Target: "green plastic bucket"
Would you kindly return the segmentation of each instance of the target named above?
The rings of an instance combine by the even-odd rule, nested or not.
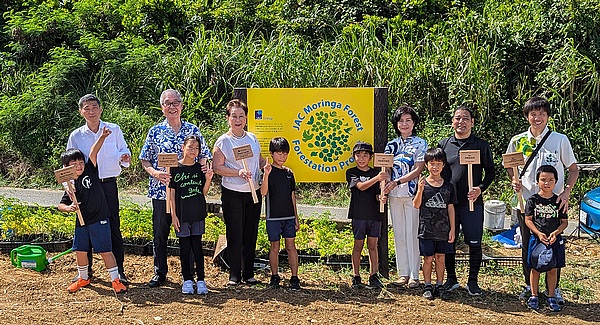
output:
[[[11,259],[11,263],[15,266],[19,268],[28,268],[40,272],[46,269],[48,262],[46,258],[46,251],[41,246],[35,245],[24,245],[16,248],[11,251],[10,255]]]

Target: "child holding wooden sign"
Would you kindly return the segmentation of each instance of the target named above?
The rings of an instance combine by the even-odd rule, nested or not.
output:
[[[190,135],[185,138],[182,149],[184,157],[179,162],[179,166],[170,168],[171,180],[169,184],[171,209],[172,224],[179,239],[181,268],[183,277],[182,294],[194,294],[194,278],[191,269],[190,252],[192,250],[195,262],[197,279],[196,288],[197,294],[206,295],[208,291],[204,278],[204,258],[201,239],[205,229],[205,219],[207,214],[205,196],[209,189],[213,174],[213,170],[209,168],[203,173],[201,164],[196,161],[200,151],[201,142],[199,137],[195,135]]]
[[[348,218],[352,219],[352,228],[354,236],[354,246],[352,254],[352,266],[354,274],[352,281],[352,286],[356,288],[362,286],[360,275],[360,260],[365,238],[367,238],[367,245],[369,253],[370,270],[369,283],[368,287],[375,288],[384,288],[378,274],[379,269],[378,252],[377,244],[382,231],[381,227],[383,215],[380,211],[380,201],[385,202],[385,196],[381,197],[380,194],[379,182],[386,181],[388,177],[386,173],[370,167],[369,163],[373,155],[373,148],[371,144],[363,142],[357,142],[353,149],[353,157],[356,163],[356,167],[348,169],[346,173],[346,179],[351,192],[351,199],[348,211]]]
[[[88,272],[88,259],[87,255],[90,243],[95,252],[100,254],[110,275],[113,290],[117,293],[127,292],[127,288],[121,283],[115,258],[112,252],[111,234],[109,220],[110,212],[103,192],[98,174],[97,155],[105,140],[111,132],[104,126],[101,137],[92,145],[87,163],[82,152],[77,149],[69,149],[60,156],[64,167],[75,166],[75,191],[67,190],[57,208],[63,212],[74,212],[80,209],[84,222],[83,226],[78,218],[76,225],[73,242],[73,249],[76,253],[79,278],[68,286],[67,290],[72,293],[90,284]]]

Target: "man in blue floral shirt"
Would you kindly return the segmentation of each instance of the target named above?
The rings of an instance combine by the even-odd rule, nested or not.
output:
[[[159,287],[165,283],[168,270],[166,249],[171,223],[171,217],[166,212],[166,185],[170,180],[170,174],[163,168],[158,168],[158,153],[178,153],[181,159],[183,142],[186,136],[193,134],[199,136],[201,143],[199,158],[200,163],[205,165],[206,160],[213,157],[197,126],[185,121],[181,120],[182,102],[181,94],[177,91],[172,89],[167,89],[160,95],[160,102],[165,120],[150,129],[139,156],[143,167],[150,176],[148,197],[152,199],[153,215],[154,274],[149,283],[149,287]]]

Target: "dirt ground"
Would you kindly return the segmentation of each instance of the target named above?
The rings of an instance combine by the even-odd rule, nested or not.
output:
[[[228,276],[206,258],[206,279],[210,292],[206,297],[181,295],[180,290],[180,265],[177,257],[169,257],[170,272],[167,285],[160,288],[149,288],[146,284],[152,274],[152,256],[126,255],[126,271],[131,282],[128,292],[117,296],[113,292],[100,260],[95,256],[95,277],[90,286],[70,295],[65,288],[76,273],[74,254],[59,259],[42,272],[16,268],[11,265],[9,256],[0,253],[0,319],[2,324],[170,324],[186,322],[201,324],[359,324],[416,324],[459,323],[463,324],[494,323],[528,324],[535,323],[562,324],[591,324],[600,322],[600,246],[589,240],[571,240],[568,246],[568,266],[563,270],[565,285],[565,296],[568,301],[562,312],[554,313],[544,310],[530,312],[516,297],[520,289],[519,268],[483,268],[480,277],[480,284],[485,293],[484,297],[469,297],[463,288],[454,294],[449,301],[428,301],[422,298],[420,289],[388,287],[385,291],[349,288],[350,272],[346,269],[335,271],[323,265],[302,266],[300,277],[304,288],[297,293],[283,289],[270,289],[263,285],[252,287],[224,288]],[[268,272],[259,272],[256,277],[268,282]],[[464,281],[467,268],[461,268],[459,279]],[[587,292],[586,297],[580,296],[582,286]],[[284,279],[289,279],[289,273],[283,272]]]

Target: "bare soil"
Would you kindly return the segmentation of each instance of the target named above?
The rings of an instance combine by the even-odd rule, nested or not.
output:
[[[227,273],[212,264],[210,258],[206,257],[206,279],[210,291],[208,296],[185,296],[180,293],[180,266],[178,257],[169,257],[170,272],[167,285],[160,288],[149,288],[146,284],[152,274],[152,256],[126,255],[126,271],[131,282],[128,293],[115,295],[110,287],[109,278],[99,258],[95,256],[94,277],[91,285],[74,294],[69,294],[65,288],[76,273],[74,254],[59,259],[42,272],[15,268],[6,254],[0,254],[0,319],[2,324],[170,324],[186,322],[200,324],[330,324],[381,324],[450,323],[473,324],[484,323],[525,324],[538,323],[561,324],[597,324],[600,319],[600,246],[587,239],[570,240],[567,247],[568,265],[563,271],[565,286],[565,297],[569,300],[561,313],[552,313],[542,309],[538,312],[529,311],[517,298],[521,282],[518,267],[483,268],[480,277],[480,284],[485,293],[484,297],[469,297],[464,289],[459,290],[447,301],[422,299],[420,289],[390,287],[383,290],[353,289],[349,286],[350,272],[346,269],[335,271],[324,265],[301,266],[301,277],[303,288],[300,292],[292,292],[285,288],[271,289],[264,285],[250,287],[226,288]],[[259,272],[256,277],[267,283],[269,276],[268,272]],[[461,268],[461,280],[465,280],[466,268]],[[282,272],[284,279],[289,279],[289,273]]]

